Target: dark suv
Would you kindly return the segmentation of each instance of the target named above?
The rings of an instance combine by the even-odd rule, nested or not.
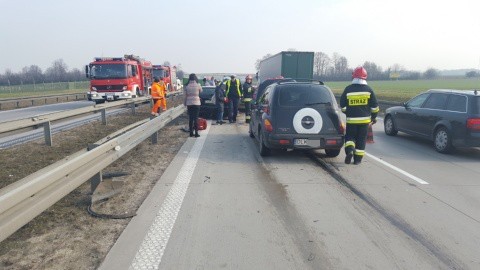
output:
[[[337,104],[332,91],[321,82],[316,81],[296,81],[291,80],[281,80],[267,86],[263,92],[257,96],[252,107],[252,117],[249,127],[250,137],[258,139],[260,155],[264,156],[269,154],[271,149],[325,149],[327,156],[334,157],[339,154],[344,142],[344,125],[340,118]]]
[[[440,90],[434,89],[421,94],[404,103],[403,106],[394,107],[387,109],[384,121],[384,130],[387,135],[394,136],[400,131],[416,136],[426,138],[432,140],[436,151],[443,153],[449,153],[456,147],[476,147],[480,146],[480,97],[477,90],[472,91],[450,90]]]

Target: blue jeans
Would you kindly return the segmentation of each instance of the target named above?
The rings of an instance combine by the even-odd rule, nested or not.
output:
[[[222,121],[223,121],[224,107],[224,103],[220,103],[216,105],[217,107],[217,122]]]
[[[229,96],[229,121],[231,122],[236,121],[237,113],[238,113],[239,97],[234,97],[230,98]]]

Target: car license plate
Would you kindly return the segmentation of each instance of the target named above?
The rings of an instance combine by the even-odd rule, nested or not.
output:
[[[307,145],[307,139],[295,139],[294,141],[294,145],[300,146],[303,145]]]
[[[114,100],[114,96],[112,95],[107,95],[107,100]]]

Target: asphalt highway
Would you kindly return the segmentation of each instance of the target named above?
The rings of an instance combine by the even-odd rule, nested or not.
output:
[[[242,123],[211,126],[196,139],[190,137],[112,249],[100,269],[480,269],[480,151],[476,149],[462,149],[451,155],[438,154],[428,141],[418,140],[406,135],[390,137],[383,134],[383,124],[380,120],[374,127],[374,143],[367,145],[367,155],[360,166],[343,164],[344,154],[334,158],[326,158],[323,152],[277,151],[270,157],[260,158],[256,141],[248,136],[248,126]]]
[[[5,122],[10,121],[37,116],[53,113],[61,111],[70,110],[94,105],[96,103],[89,101],[75,101],[73,102],[69,102],[38,106],[31,107],[20,109],[11,110],[5,111],[0,111],[0,122]]]

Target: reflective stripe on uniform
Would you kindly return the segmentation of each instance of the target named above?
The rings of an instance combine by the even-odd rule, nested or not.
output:
[[[347,117],[347,124],[369,124],[371,122],[371,118],[370,116],[368,117]]]
[[[246,118],[247,120],[252,118],[251,117],[250,115],[246,115]]]
[[[346,141],[344,147],[345,145],[345,148],[350,146],[355,147],[355,142],[353,141]]]
[[[355,153],[354,154],[358,156],[364,156],[365,154],[365,150],[363,150],[355,149]]]
[[[252,98],[244,98],[244,102],[251,102],[252,100]]]
[[[371,108],[371,112],[374,113],[378,113],[379,111],[379,107],[378,106],[374,108]]]
[[[347,108],[348,107],[342,107],[341,110],[342,112],[346,112]]]
[[[347,97],[350,96],[367,96],[369,98],[371,94],[370,92],[350,92],[352,93],[347,93]]]

